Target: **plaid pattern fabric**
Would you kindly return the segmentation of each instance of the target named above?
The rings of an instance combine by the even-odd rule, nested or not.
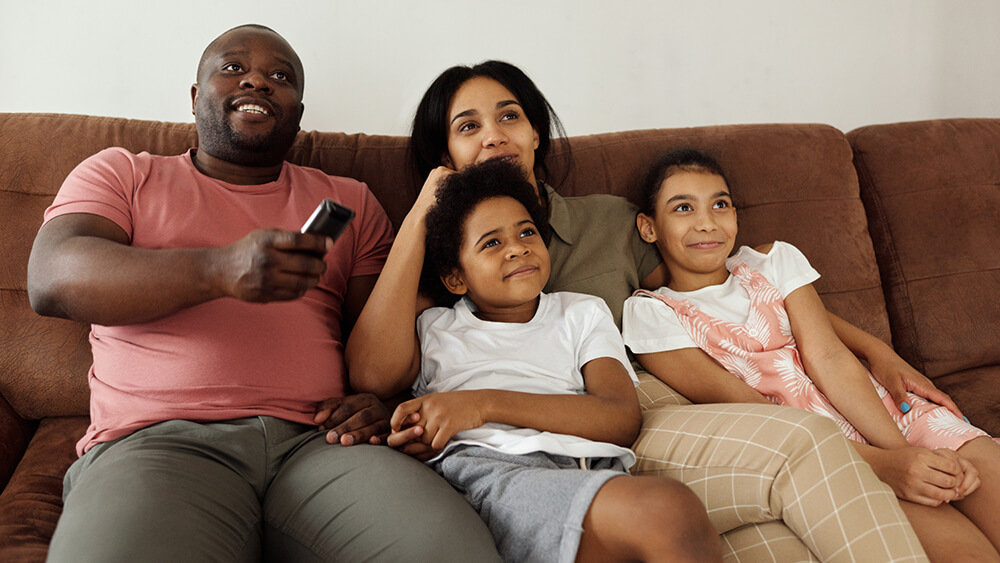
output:
[[[669,476],[685,483],[705,502],[710,519],[722,535],[727,558],[733,561],[927,561],[925,554],[890,488],[879,480],[831,420],[801,410],[770,405],[720,404],[681,406],[685,400],[647,372],[639,371],[640,385],[637,389],[643,409],[643,426],[633,447],[638,459],[632,474]]]

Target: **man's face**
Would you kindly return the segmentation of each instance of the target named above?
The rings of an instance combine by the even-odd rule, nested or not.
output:
[[[200,149],[219,159],[237,164],[255,166],[274,165],[282,161],[296,136],[303,110],[302,97],[304,78],[299,58],[289,44],[276,34],[267,30],[244,26],[223,34],[207,49],[198,73],[198,83],[192,87],[193,111],[198,129]]]

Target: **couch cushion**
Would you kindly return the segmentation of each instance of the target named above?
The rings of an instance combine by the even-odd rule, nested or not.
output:
[[[610,192],[638,203],[641,183],[650,165],[660,156],[673,149],[691,147],[704,150],[719,160],[728,177],[739,214],[738,245],[757,245],[781,239],[799,247],[823,277],[814,284],[829,309],[887,342],[890,336],[881,287],[863,205],[860,200],[850,147],[842,133],[831,126],[808,124],[779,124],[771,125],[740,125],[639,131],[572,137],[574,167],[557,191],[568,196]]]
[[[895,347],[905,359],[932,378],[962,370],[1000,365],[1000,340],[997,327],[1000,311],[1000,206],[1000,119],[956,119],[869,126],[852,131],[848,136],[854,148],[863,199],[868,212],[889,313]],[[997,386],[999,371],[991,370],[992,381],[986,385]]]
[[[0,496],[0,561],[10,562],[25,561],[43,561],[62,508],[62,481],[68,467],[76,460],[75,443],[81,438],[89,423],[88,417],[68,417],[43,420],[8,485]]]

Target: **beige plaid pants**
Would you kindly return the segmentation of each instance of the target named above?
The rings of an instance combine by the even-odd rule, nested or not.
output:
[[[643,425],[633,449],[638,459],[632,474],[668,476],[686,483],[704,502],[711,520],[721,534],[725,560],[745,562],[840,561],[928,561],[891,488],[880,481],[831,420],[798,409],[768,405],[734,404],[694,405],[635,364],[641,381],[637,390],[643,410]]]

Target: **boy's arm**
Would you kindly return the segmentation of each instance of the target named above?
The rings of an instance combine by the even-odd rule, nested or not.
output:
[[[795,290],[786,297],[785,302],[793,334],[796,340],[805,370],[811,379],[830,401],[860,432],[871,444],[883,448],[907,447],[907,442],[879,398],[863,366],[841,341],[834,331],[821,300],[810,283]]]
[[[449,439],[459,432],[478,427],[489,422],[577,436],[596,441],[609,442],[629,448],[637,436],[641,420],[640,409],[632,381],[623,365],[616,359],[604,357],[593,360],[584,365],[582,370],[587,390],[586,395],[548,395],[499,390],[466,390],[426,395],[401,404],[392,415],[391,425],[394,432],[400,431],[405,424],[416,424],[423,427],[422,440],[436,450],[442,450]]]
[[[771,403],[763,395],[729,372],[700,348],[685,348],[674,350],[636,355],[637,359],[646,370],[694,403]]]
[[[963,417],[961,411],[947,394],[941,391],[926,377],[911,366],[883,341],[864,331],[832,313],[828,312],[828,316],[837,335],[841,340],[853,353],[867,361],[872,374],[892,395],[896,404],[902,408],[902,404],[907,402],[907,390],[947,408],[958,416]]]

